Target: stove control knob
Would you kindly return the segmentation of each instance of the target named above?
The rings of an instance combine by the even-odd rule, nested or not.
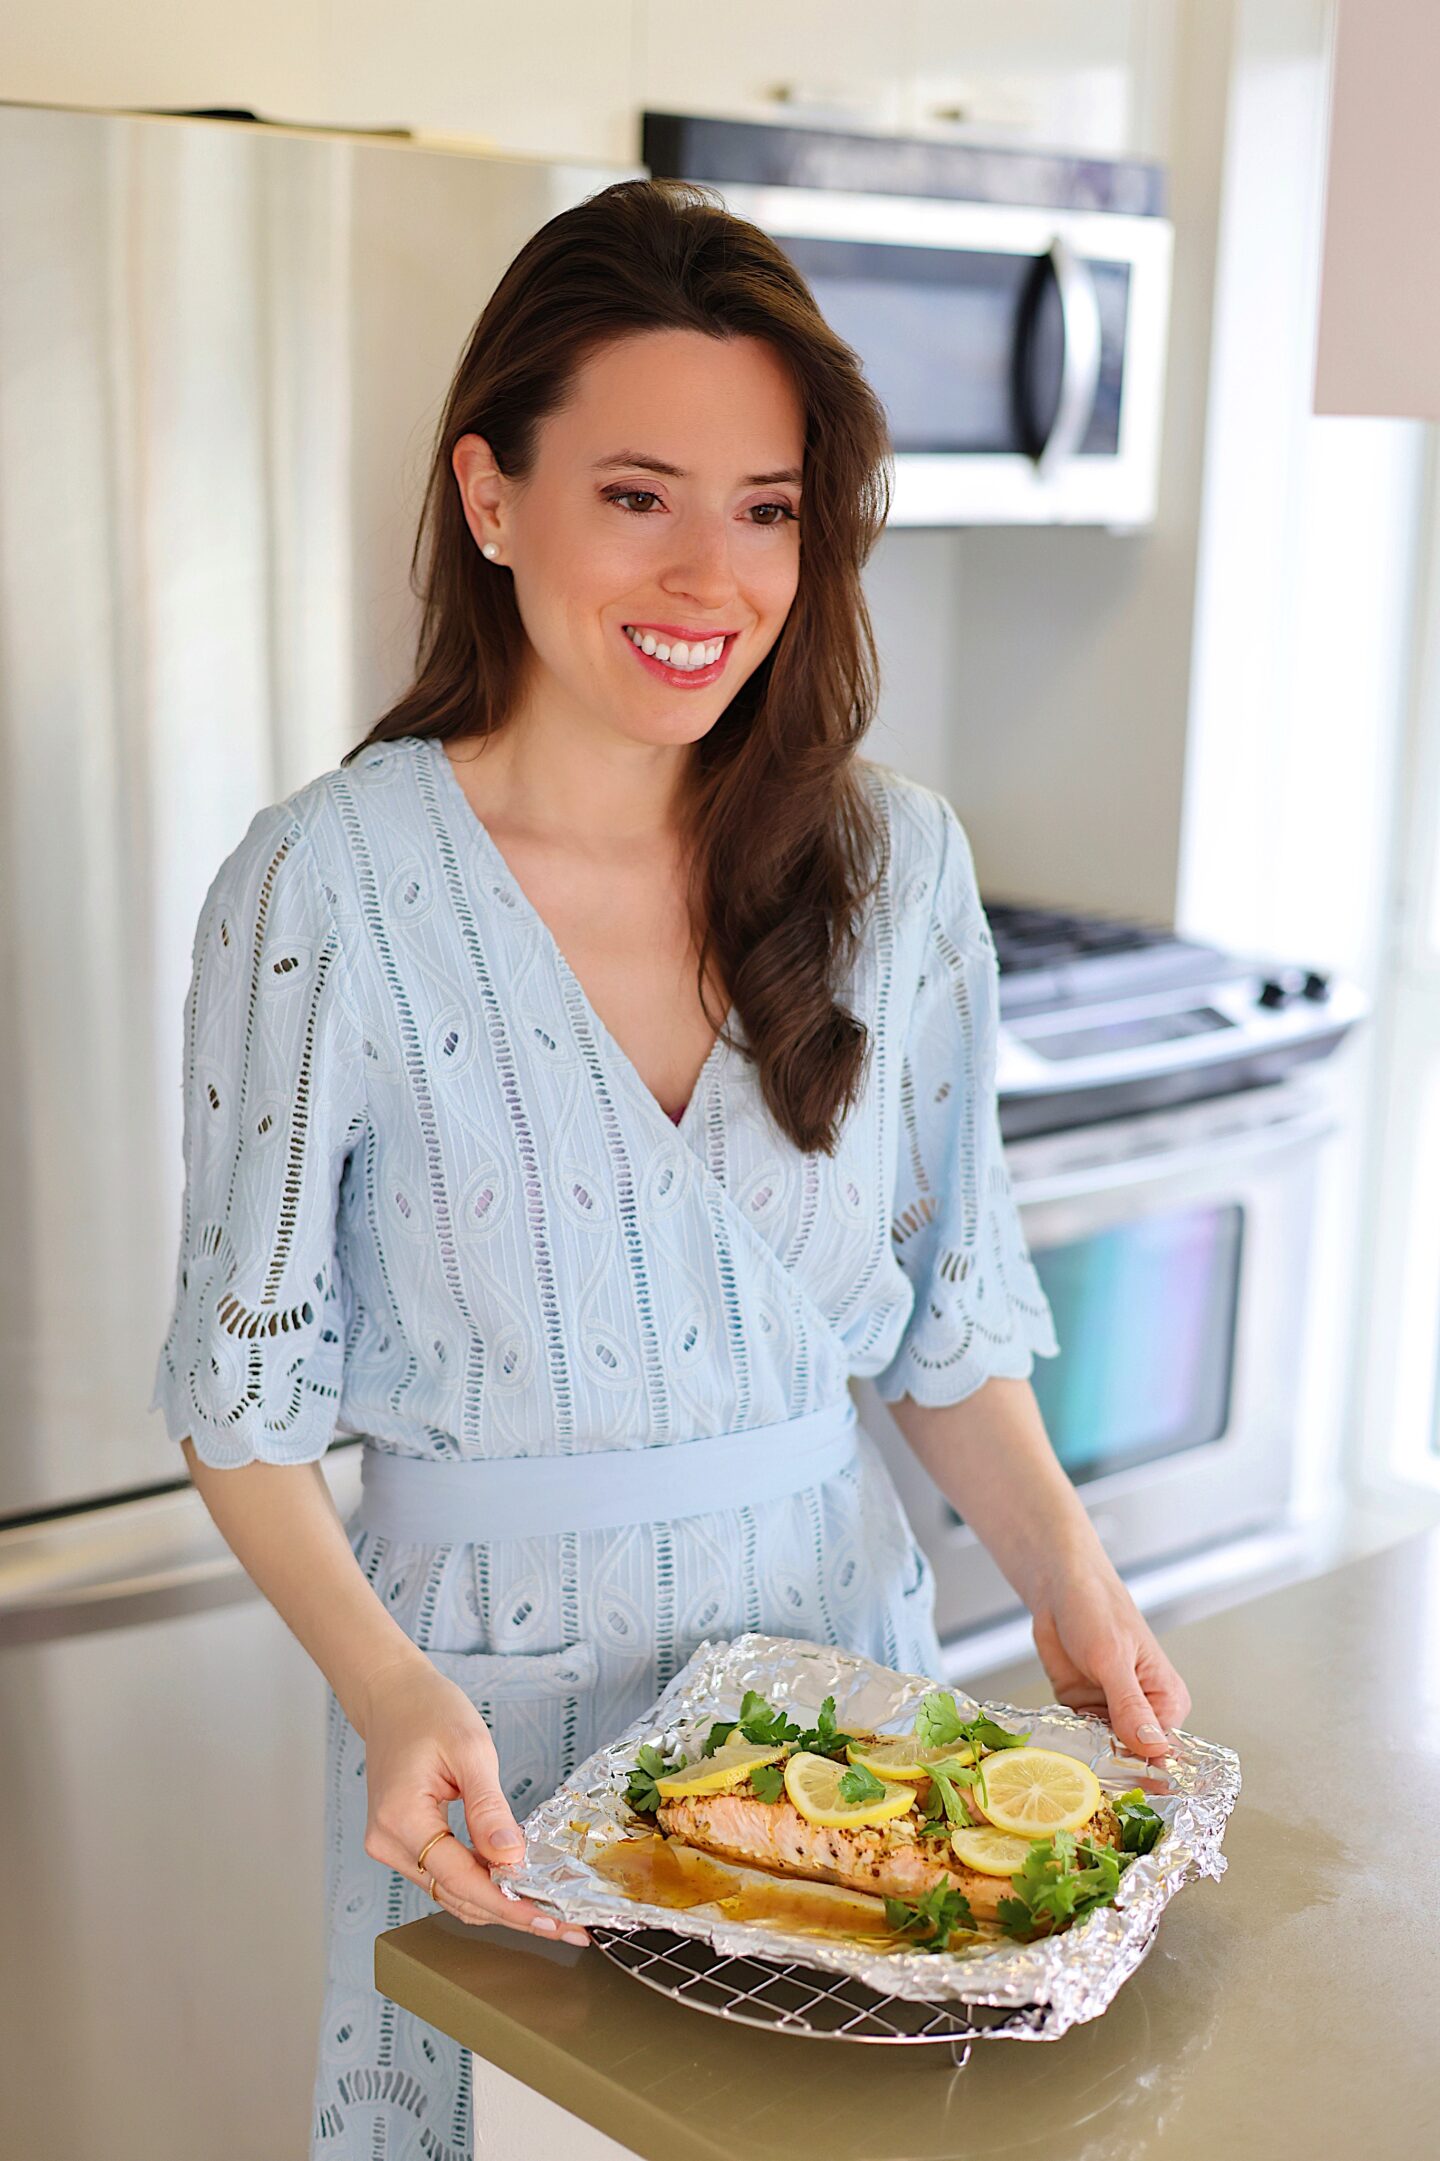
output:
[[[1322,1002],[1328,998],[1330,993],[1330,978],[1322,972],[1311,970],[1306,973],[1302,987],[1302,994],[1307,1000]]]
[[[1282,1007],[1287,1004],[1293,994],[1288,986],[1274,978],[1267,978],[1262,984],[1257,996],[1257,1003],[1261,1006],[1274,1009]]]

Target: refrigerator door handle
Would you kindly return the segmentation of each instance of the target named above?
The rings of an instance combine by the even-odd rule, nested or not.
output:
[[[0,1532],[0,1648],[140,1624],[232,1603],[255,1594],[255,1588],[238,1560],[230,1551],[146,1566],[158,1557],[150,1524],[102,1536],[89,1552],[46,1552],[37,1533],[57,1526],[31,1526],[27,1533]],[[151,1505],[143,1500],[102,1512],[110,1516],[140,1510]],[[12,1545],[24,1536],[31,1550],[17,1553]]]
[[[261,1595],[220,1534],[194,1487],[188,1483],[163,1492],[0,1529],[0,1648],[137,1625],[206,1611]],[[359,1446],[333,1449],[324,1472],[343,1520],[359,1497]]]

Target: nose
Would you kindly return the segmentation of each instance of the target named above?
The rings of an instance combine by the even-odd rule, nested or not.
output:
[[[737,593],[738,585],[731,559],[731,541],[725,514],[712,517],[698,517],[687,520],[679,531],[672,561],[660,581],[665,592],[696,602],[697,606],[711,613],[717,612]]]

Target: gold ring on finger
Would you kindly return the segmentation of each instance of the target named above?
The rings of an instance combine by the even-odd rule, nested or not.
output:
[[[416,1861],[416,1868],[424,1874],[426,1856],[431,1849],[441,1838],[452,1835],[450,1828],[447,1823],[434,1833],[427,1841],[420,1851]]]
[[[428,1880],[428,1887],[432,1898],[436,1904],[442,1904],[436,1884],[436,1880],[432,1872],[426,1870],[425,1875]]]

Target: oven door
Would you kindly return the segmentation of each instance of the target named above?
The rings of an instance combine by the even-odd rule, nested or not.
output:
[[[1171,1111],[1010,1143],[1005,1155],[1031,1253],[1054,1314],[1059,1356],[1035,1360],[1031,1380],[1049,1434],[1117,1568],[1135,1570],[1285,1523],[1294,1487],[1297,1403],[1318,1150],[1336,1122],[1323,1090],[1297,1080]],[[873,1391],[889,1436],[866,1407],[866,1424],[882,1445],[937,1578],[937,1624],[943,1639],[1022,1609],[996,1564],[919,1466]]]
[[[728,206],[773,236],[806,279],[830,325],[855,349],[886,410],[896,456],[891,527],[1064,521],[1134,527],[1155,514],[1173,232],[1163,217],[727,182],[721,190]]]

